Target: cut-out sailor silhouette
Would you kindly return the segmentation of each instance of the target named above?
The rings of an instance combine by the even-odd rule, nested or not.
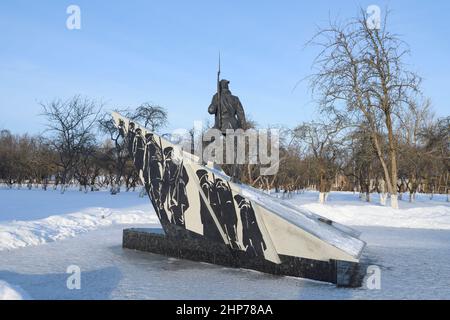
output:
[[[142,130],[138,127],[135,132],[135,135],[133,143],[133,150],[134,162],[135,168],[138,169],[139,174],[142,169],[143,172],[144,160],[145,152],[145,148],[144,139],[142,135]]]
[[[132,122],[129,123],[128,133],[126,137],[127,141],[127,145],[129,153],[130,156],[134,156],[133,153],[133,146],[135,135],[135,124]],[[125,136],[124,137],[125,139]]]
[[[205,169],[201,169],[196,172],[199,179],[200,186],[206,198],[214,212],[211,214],[202,196],[200,196],[200,210],[201,222],[203,226],[203,235],[208,239],[218,242],[223,242],[222,238],[216,224],[213,219],[212,214],[215,214],[217,211],[217,204],[218,200],[216,191],[213,183],[209,181],[208,173]]]
[[[151,184],[156,196],[159,198],[162,180],[163,163],[162,148],[156,142],[152,133],[147,133],[145,136],[145,155],[144,168],[143,173],[145,181],[151,183]]]
[[[118,130],[119,131],[119,135],[123,138],[125,138],[126,134],[125,133],[125,122],[121,119],[119,119]],[[128,148],[128,145],[127,146]]]
[[[215,189],[217,196],[217,211],[220,212],[219,217],[220,215],[219,221],[220,221],[233,249],[239,249],[239,246],[237,242],[237,216],[234,204],[232,192],[230,186],[221,179],[216,179],[215,184]]]
[[[168,147],[164,149],[164,169],[163,182],[161,190],[161,197],[162,203],[166,203],[167,207],[172,214],[171,222],[181,227],[185,227],[185,220],[184,213],[189,208],[189,204],[186,186],[189,182],[189,178],[186,170],[182,162],[180,163],[173,158],[173,153],[174,151],[172,147]]]
[[[162,223],[169,223],[168,217],[161,201],[162,176],[163,166],[163,159],[161,146],[157,144],[152,133],[147,133],[145,136],[145,153],[143,175],[147,192],[152,200],[153,205]]]
[[[250,201],[249,201],[240,195],[235,195],[234,198],[240,210],[240,214],[242,225],[242,238],[243,244],[249,257],[261,256],[264,257],[264,252],[267,248],[261,232],[258,225],[255,213]]]

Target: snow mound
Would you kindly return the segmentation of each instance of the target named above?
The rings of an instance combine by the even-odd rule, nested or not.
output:
[[[378,206],[374,205],[370,206],[342,205],[323,205],[315,203],[313,204],[300,205],[300,208],[304,208],[319,214],[329,219],[337,221],[344,224],[355,226],[378,226],[404,228],[425,229],[431,229],[450,230],[450,206],[438,206],[422,208],[412,208],[395,210],[389,207]]]
[[[125,209],[115,209],[98,207],[96,208],[89,208],[80,212],[62,215],[56,215],[48,217],[44,219],[33,221],[16,221],[0,223],[0,251],[5,250],[9,250],[32,245],[38,245],[71,237],[103,227],[119,224],[147,224],[158,223],[158,219],[154,211],[148,212],[148,206],[139,206]]]
[[[0,300],[28,300],[29,296],[21,289],[17,287],[14,287],[8,284],[7,282],[0,280]]]

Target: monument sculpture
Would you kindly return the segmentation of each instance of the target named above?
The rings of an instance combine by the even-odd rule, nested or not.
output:
[[[215,123],[214,128],[219,129],[226,136],[226,130],[231,129],[231,130],[244,129],[246,121],[243,107],[238,97],[233,95],[232,94],[229,88],[230,81],[223,79],[219,81],[218,88],[218,92],[213,96],[212,101],[208,109],[208,112],[215,115]]]
[[[237,182],[213,165],[205,165],[193,155],[185,152],[182,148],[117,113],[113,113],[114,120],[125,143],[143,184],[162,226],[162,230],[132,229],[123,230],[123,247],[172,256],[179,258],[213,263],[226,266],[252,269],[274,274],[300,277],[335,283],[341,286],[360,286],[363,275],[360,259],[365,243],[360,239],[357,231],[324,218],[306,210],[294,207],[285,202],[253,188]],[[218,72],[218,91],[214,96],[208,112],[215,115],[215,128],[226,134],[226,130],[244,128],[245,114],[239,99],[231,94],[227,80],[220,80]]]
[[[215,115],[214,129],[220,130],[223,136],[227,136],[227,131],[231,130],[233,131],[240,129],[245,129],[246,125],[246,121],[244,109],[238,97],[233,95],[232,94],[229,88],[230,81],[224,79],[220,80],[221,69],[220,56],[219,57],[219,66],[217,76],[217,91],[214,95],[211,103],[208,109],[208,113]],[[234,161],[232,165],[231,176],[232,182],[239,182],[239,177],[240,171],[236,159],[237,151],[235,147],[234,152]]]

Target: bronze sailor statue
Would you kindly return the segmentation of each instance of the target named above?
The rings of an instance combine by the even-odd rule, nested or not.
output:
[[[245,127],[245,115],[243,107],[238,97],[233,95],[232,94],[229,88],[230,81],[223,79],[219,81],[218,92],[213,96],[212,101],[208,109],[208,112],[215,115],[215,123],[214,128],[220,130],[226,136],[226,130],[231,129],[231,130],[244,129]]]
[[[220,130],[223,136],[227,136],[227,130],[231,130],[235,131],[239,129],[246,129],[246,119],[244,110],[239,98],[231,93],[229,86],[230,81],[224,79],[220,80],[220,75],[221,71],[220,64],[220,55],[219,58],[219,67],[217,75],[217,91],[214,95],[211,103],[208,109],[208,113],[215,115],[215,120],[214,129]],[[236,162],[238,149],[236,151],[236,144],[234,147],[234,163],[231,164],[231,177],[233,182],[239,182],[240,171],[239,166]]]

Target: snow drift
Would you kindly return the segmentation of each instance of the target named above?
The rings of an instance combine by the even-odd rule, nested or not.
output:
[[[0,280],[0,300],[28,300],[31,298],[20,288],[15,286],[11,286],[11,285],[4,281]]]
[[[13,249],[33,245],[38,245],[71,237],[103,227],[119,224],[145,224],[158,223],[156,215],[145,206],[143,207],[140,206],[123,209],[97,208],[89,208],[80,212],[69,214],[51,216],[44,219],[33,221],[16,221],[0,223],[0,251]]]

